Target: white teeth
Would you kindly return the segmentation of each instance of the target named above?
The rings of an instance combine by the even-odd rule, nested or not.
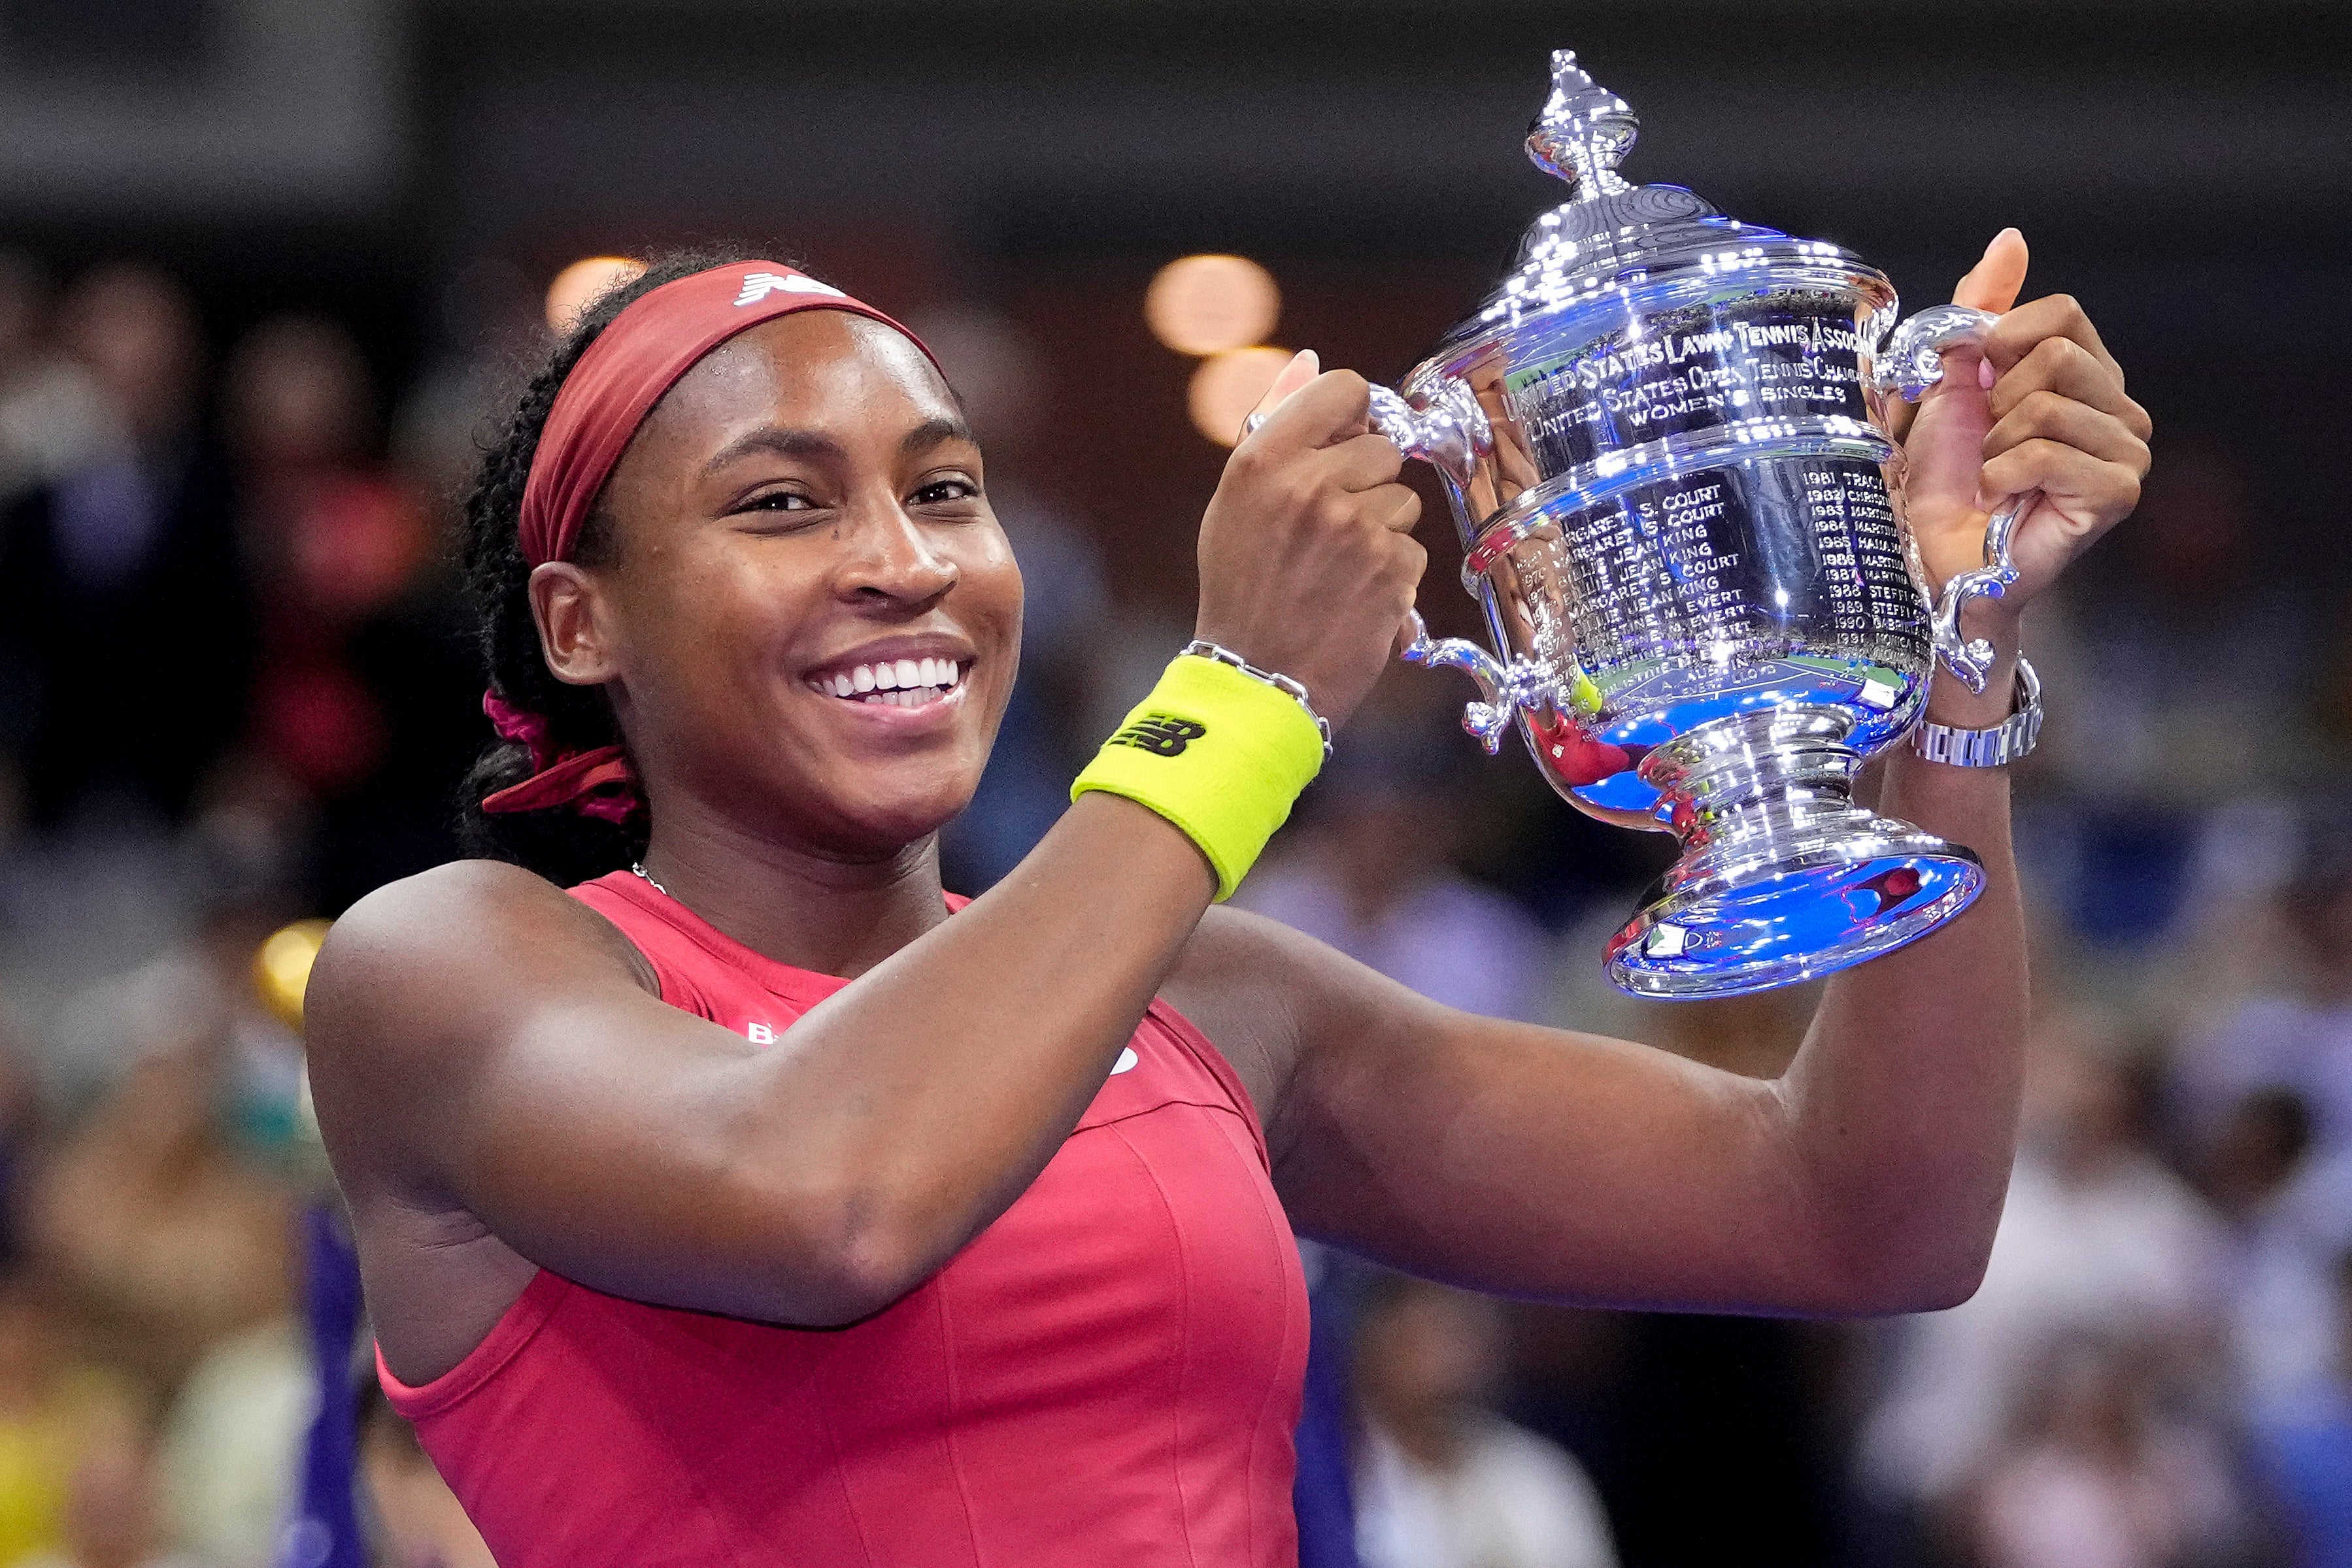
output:
[[[819,692],[845,698],[856,697],[868,703],[886,702],[892,706],[918,706],[961,685],[968,664],[950,658],[928,657],[919,660],[883,661],[870,665],[862,664],[832,676],[812,676],[812,684]]]

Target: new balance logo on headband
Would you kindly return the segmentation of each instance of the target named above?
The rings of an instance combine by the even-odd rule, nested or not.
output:
[[[845,298],[842,290],[803,275],[785,275],[765,271],[754,271],[745,275],[742,289],[734,303],[739,308],[758,303],[775,291]]]
[[[1207,727],[1198,722],[1160,714],[1150,714],[1113,736],[1112,744],[1131,747],[1165,758],[1180,756],[1191,742],[1205,737]]]

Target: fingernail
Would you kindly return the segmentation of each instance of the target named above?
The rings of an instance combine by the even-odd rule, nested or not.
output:
[[[1319,358],[1316,350],[1307,349],[1300,350],[1297,358],[1305,361],[1310,370],[1319,372]]]
[[[1978,378],[1980,388],[1990,391],[1994,386],[1997,379],[1996,373],[1989,360],[1979,358]]]

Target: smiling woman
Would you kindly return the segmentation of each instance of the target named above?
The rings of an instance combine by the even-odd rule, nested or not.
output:
[[[771,357],[761,332],[847,332],[845,316],[879,320],[876,349],[886,355],[920,345],[877,314],[793,270],[699,253],[669,256],[592,301],[524,396],[468,505],[467,569],[492,683],[486,702],[500,737],[478,762],[464,791],[467,843],[476,852],[520,862],[565,885],[635,863],[645,852],[648,821],[615,706],[602,680],[545,649],[534,594],[548,596],[550,636],[578,637],[586,589],[617,561],[614,508],[651,474],[667,474],[677,426],[692,426],[713,402],[737,401],[751,411],[749,426],[688,466],[702,509],[763,536],[810,527],[823,510],[806,480],[820,472],[838,477],[850,459],[834,435],[773,424],[750,379],[812,356]],[[606,371],[594,387],[572,383],[573,370],[625,308],[667,287],[714,274],[718,290],[751,297],[717,325],[732,330],[708,346],[655,333],[656,352]],[[808,668],[809,688],[842,697],[887,694],[872,704],[945,716],[937,698],[961,688],[974,653],[934,633],[866,647],[867,659],[841,670]],[[899,437],[908,458],[945,457],[914,499],[930,517],[978,525],[982,508],[972,437],[937,375],[925,376],[941,406]],[[570,462],[541,477],[536,511],[529,506],[534,461],[551,425]],[[975,531],[999,571],[1014,570],[993,525]],[[653,544],[658,584],[681,588],[665,544]],[[763,464],[801,469],[799,484],[749,479]],[[1013,626],[1001,651],[1010,662],[1017,641],[1018,576],[1012,586]],[[562,438],[583,427],[597,437],[572,447]],[[612,573],[615,585],[646,574]],[[572,570],[538,573],[558,559]],[[757,280],[736,287],[738,271]]]
[[[1023,590],[954,394],[923,346],[875,309],[773,260],[699,257],[660,264],[593,305],[524,398],[471,503],[469,557],[499,738],[472,776],[473,859],[384,887],[347,912],[321,949],[304,1002],[319,1120],[352,1217],[383,1385],[506,1568],[661,1564],[1286,1568],[1296,1557],[1288,1496],[1307,1325],[1293,1228],[1429,1275],[1556,1300],[1820,1313],[1916,1310],[1965,1297],[1984,1264],[2010,1163],[2023,1023],[2023,950],[2000,770],[1896,757],[1883,785],[1886,808],[1983,852],[1987,893],[1939,934],[1832,980],[1807,1043],[1779,1083],[1737,1078],[1645,1047],[1441,1009],[1293,932],[1213,905],[1236,885],[1388,659],[1424,564],[1397,448],[1370,430],[1368,383],[1300,355],[1279,376],[1202,517],[1198,634],[1077,780],[1071,808],[1015,871],[968,906],[941,889],[936,834],[972,798],[1017,670]],[[2016,607],[2132,504],[2147,423],[2079,308],[2048,298],[2006,315],[1983,349],[1993,374],[1948,374],[1906,436],[1905,517],[1949,557],[1984,527],[1977,486],[2045,496],[2017,535],[2029,572],[1982,630],[2014,658]],[[1983,728],[2002,716],[2001,688],[1936,695],[1937,721]],[[1966,287],[1999,308],[2022,275],[2005,237]]]

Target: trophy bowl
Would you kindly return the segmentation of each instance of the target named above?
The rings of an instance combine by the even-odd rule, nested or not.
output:
[[[1492,752],[1514,720],[1545,778],[1574,806],[1605,821],[1677,834],[1684,852],[1607,946],[1606,970],[1621,989],[1655,998],[1717,997],[1795,983],[1871,958],[1922,936],[1969,905],[1984,882],[1976,853],[1855,803],[1855,771],[1920,718],[1935,659],[1981,690],[1992,651],[1958,635],[1960,603],[2006,586],[2011,506],[1989,528],[1986,569],[1957,578],[1933,607],[1885,476],[1900,453],[1885,433],[1885,399],[1918,396],[1941,375],[1941,350],[1981,334],[1990,315],[1943,306],[1901,324],[1890,280],[1842,247],[1734,221],[1676,185],[1630,186],[1613,172],[1637,130],[1632,110],[1559,51],[1551,95],[1528,139],[1534,161],[1573,186],[1573,197],[1528,229],[1515,269],[1395,392],[1375,388],[1374,425],[1439,471],[1466,549],[1463,581],[1483,608],[1495,648],[1418,633],[1405,658],[1464,669],[1483,689],[1463,722]]]

